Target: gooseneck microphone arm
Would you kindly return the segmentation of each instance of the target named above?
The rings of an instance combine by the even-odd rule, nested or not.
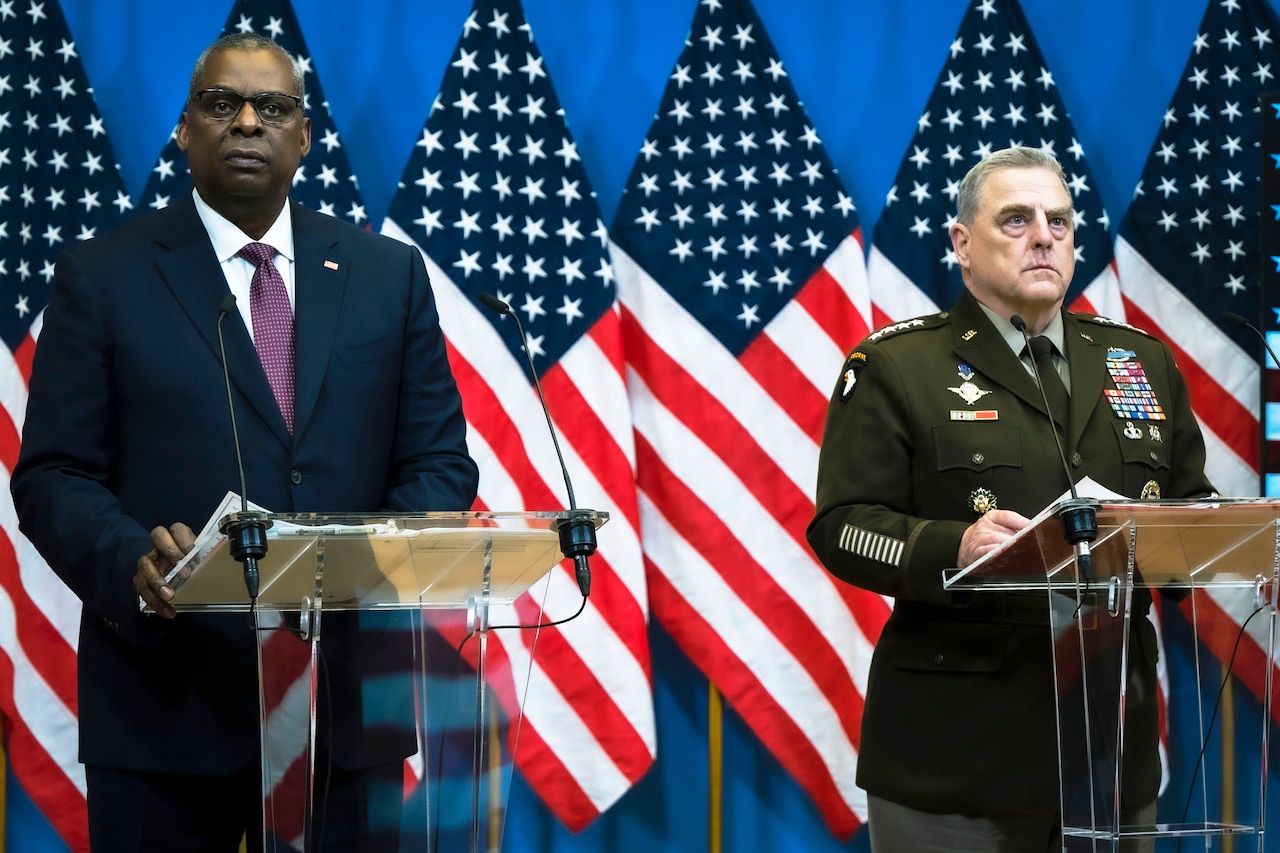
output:
[[[576,580],[583,598],[589,597],[591,580],[588,559],[597,549],[595,526],[589,512],[577,507],[570,478],[538,376],[519,316],[508,304],[489,293],[483,292],[477,298],[482,304],[501,315],[510,316],[514,319],[534,385],[551,437],[566,488],[569,504],[569,518],[557,526],[562,554],[573,559]]]
[[[266,529],[270,526],[270,522],[263,513],[248,510],[246,481],[222,329],[222,320],[236,309],[236,296],[228,292],[220,307],[217,324],[217,330],[235,452],[240,483],[241,511],[227,516],[219,530],[228,537],[233,558],[243,564],[246,588],[252,605],[256,603],[259,591],[259,570],[258,561],[267,554]]]
[[[1097,537],[1096,511],[1100,503],[1093,499],[1080,497],[1070,470],[1062,441],[1050,407],[1038,366],[1033,356],[1031,362],[1032,371],[1046,409],[1050,417],[1050,425],[1058,455],[1069,487],[1071,498],[1063,502],[1056,513],[1063,530],[1064,539],[1074,547],[1076,565],[1080,576],[1088,585],[1092,580],[1092,558],[1090,545]],[[1017,314],[1009,319],[1015,329],[1022,334],[1028,353],[1031,348],[1025,320]]]
[[[1230,311],[1224,311],[1219,316],[1222,321],[1234,325],[1243,327],[1248,329],[1258,336],[1272,361],[1280,366],[1280,359],[1277,359],[1276,354],[1272,349],[1269,344],[1266,337],[1261,330],[1243,316]]]

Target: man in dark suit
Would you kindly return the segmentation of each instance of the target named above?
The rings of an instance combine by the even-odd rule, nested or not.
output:
[[[956,597],[942,587],[943,569],[967,566],[1015,534],[1070,486],[1055,444],[1052,418],[1057,421],[1073,479],[1088,477],[1130,499],[1209,495],[1204,443],[1169,347],[1130,326],[1062,310],[1074,267],[1073,210],[1061,165],[1038,149],[1014,148],[994,153],[973,168],[961,184],[951,236],[966,288],[951,311],[896,324],[873,333],[850,354],[830,404],[819,464],[816,511],[807,539],[830,572],[851,583],[896,599],[873,655],[860,743],[857,783],[868,791],[871,844],[876,851],[961,851],[1013,853],[1059,849],[1059,800],[1052,642],[1045,593],[986,593]],[[1154,630],[1145,617],[1150,597],[1144,591],[1135,607],[1123,799],[1124,822],[1152,823],[1158,783]],[[1061,399],[1047,410],[1015,315],[1025,321],[1027,335],[1050,341],[1041,371],[1047,392],[1058,381]]]
[[[255,638],[243,615],[175,614],[164,576],[193,544],[190,524],[202,524],[228,490],[240,489],[218,338],[219,314],[229,291],[239,299],[222,326],[250,498],[276,512],[464,511],[476,497],[477,469],[467,452],[464,421],[424,263],[415,249],[289,203],[289,183],[311,144],[301,69],[283,48],[252,34],[220,39],[198,59],[177,134],[188,157],[195,193],[168,209],[143,216],[114,233],[77,245],[62,256],[34,361],[22,450],[11,485],[23,531],[83,604],[79,652],[80,759],[86,766],[91,842],[95,850],[235,850],[247,831],[251,850],[262,836]],[[398,774],[402,753],[381,757]],[[260,247],[254,260],[239,253],[248,243]],[[160,615],[140,614],[139,596]]]

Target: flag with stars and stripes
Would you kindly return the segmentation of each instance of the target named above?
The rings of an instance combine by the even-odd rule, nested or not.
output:
[[[633,168],[612,228],[636,446],[641,522],[653,614],[814,801],[832,832],[846,838],[865,818],[865,795],[853,784],[869,654],[890,609],[883,599],[837,581],[825,571],[806,544],[805,529],[813,514],[818,454],[829,394],[847,351],[871,330],[863,248],[855,210],[750,0],[702,0]]]
[[[1248,328],[1221,328],[1218,321],[1222,311],[1233,311],[1261,328],[1258,241],[1259,152],[1259,97],[1267,86],[1275,87],[1280,65],[1275,12],[1262,0],[1209,0],[1184,70],[1162,122],[1132,200],[1119,229],[1116,251],[1127,320],[1169,341],[1190,387],[1192,405],[1202,426],[1209,452],[1207,474],[1222,494],[1243,496],[1259,494],[1259,370],[1257,337]]]
[[[312,124],[312,148],[295,173],[290,193],[291,199],[304,206],[364,227],[370,226],[358,183],[338,134],[318,73],[313,65],[290,0],[236,0],[221,34],[254,32],[274,40],[297,59],[303,69],[306,95],[304,109]],[[137,203],[138,210],[165,208],[192,189],[185,153],[177,148],[176,124]]]
[[[57,0],[0,0],[0,300],[0,396],[0,432],[5,474],[0,509],[0,705],[12,773],[53,828],[73,851],[87,850],[84,772],[78,761],[76,654],[80,609],[78,601],[19,532],[7,482],[18,455],[32,355],[51,289],[56,256],[76,241],[88,239],[115,226],[131,206],[77,49]]]
[[[652,764],[656,747],[646,626],[648,609],[634,478],[634,448],[627,400],[615,280],[600,210],[519,0],[476,0],[381,230],[419,247],[427,261],[468,425],[468,447],[480,466],[479,507],[497,511],[567,508],[568,495],[514,322],[477,303],[480,293],[493,293],[519,315],[580,506],[610,512],[611,520],[600,530],[590,595],[582,614],[558,629],[541,629],[533,656],[533,632],[495,631],[489,653],[502,655],[516,682],[511,695],[526,698],[515,760],[519,771],[565,825],[579,830],[624,794]],[[571,567],[560,567],[495,624],[532,624],[540,619],[535,599],[545,606],[545,619],[571,616],[582,601]]]
[[[1261,329],[1276,329],[1275,313],[1262,316],[1261,265],[1277,263],[1259,255],[1260,166],[1280,169],[1280,158],[1260,154],[1260,97],[1276,87],[1280,64],[1280,22],[1265,0],[1210,0],[1190,48],[1186,66],[1161,123],[1130,205],[1121,223],[1115,249],[1128,321],[1167,340],[1188,383],[1192,406],[1200,422],[1208,450],[1207,474],[1220,493],[1237,497],[1260,493],[1260,344],[1253,330],[1219,324],[1222,311],[1237,313]],[[1201,639],[1222,661],[1235,661],[1236,676],[1258,696],[1264,695],[1268,641],[1266,620],[1248,618],[1255,612],[1252,593],[1213,589],[1211,594],[1197,596],[1195,614]],[[1242,623],[1249,626],[1236,649]],[[1273,713],[1280,715],[1280,702],[1272,702]]]
[[[1038,47],[1017,0],[975,0],[969,5],[891,188],[875,230],[867,269],[878,325],[951,307],[963,286],[948,232],[955,219],[955,201],[961,179],[979,160],[995,150],[1018,145],[1037,147],[1057,157],[1064,167],[1075,213],[1076,271],[1066,300],[1073,308],[1124,320],[1113,261],[1109,220],[1052,73]]]

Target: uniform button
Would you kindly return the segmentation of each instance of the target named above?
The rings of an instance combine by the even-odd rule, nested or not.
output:
[[[1158,454],[1154,452],[1150,452],[1150,457],[1153,461],[1157,461],[1158,459]]]
[[[303,475],[301,471],[297,469],[293,469],[290,473],[290,480],[295,485],[301,484],[303,480]]]
[[[985,458],[984,454],[980,453],[974,453],[972,457],[972,462],[975,464],[981,464],[984,462]]]
[[[944,658],[943,654],[939,653],[934,656],[934,661],[935,665],[940,665],[944,662]]]
[[[1078,467],[1082,464],[1082,459],[1081,455],[1077,452],[1073,453],[1071,458],[1071,462],[1073,466]]]

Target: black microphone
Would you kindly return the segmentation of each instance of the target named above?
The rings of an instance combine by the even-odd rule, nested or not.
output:
[[[546,420],[566,487],[569,503],[569,519],[557,525],[562,553],[573,559],[577,583],[584,598],[589,597],[591,580],[588,559],[597,549],[595,526],[588,510],[578,510],[570,477],[558,442],[558,438],[539,382],[537,373],[519,317],[508,304],[489,293],[483,291],[477,298],[482,304],[501,315],[512,316],[515,321],[544,416]]]
[[[1263,343],[1263,345],[1273,362],[1280,366],[1280,361],[1270,346],[1264,333],[1242,315],[1229,311],[1224,311],[1219,316],[1221,321],[1234,325],[1247,328],[1255,333]]]
[[[259,591],[259,572],[258,561],[267,554],[266,529],[272,525],[264,513],[248,510],[246,482],[222,329],[222,320],[236,308],[236,296],[228,292],[219,309],[217,329],[235,451],[240,482],[241,510],[226,517],[218,529],[228,537],[233,558],[244,565],[244,578],[251,605],[255,605]]]
[[[1077,570],[1087,586],[1092,580],[1092,558],[1090,545],[1097,537],[1096,512],[1100,504],[1096,499],[1079,497],[1066,457],[1064,447],[1052,414],[1038,367],[1033,356],[1031,360],[1032,370],[1046,409],[1050,414],[1050,424],[1058,454],[1068,483],[1071,498],[1063,502],[1056,513],[1063,530],[1064,539],[1074,547]],[[1031,348],[1025,320],[1017,314],[1010,318],[1011,325],[1022,334],[1028,353]]]

